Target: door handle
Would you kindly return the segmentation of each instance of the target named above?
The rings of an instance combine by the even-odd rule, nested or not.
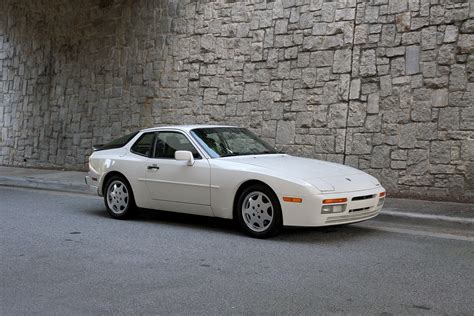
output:
[[[158,170],[159,168],[159,166],[155,165],[150,165],[152,166],[147,166],[147,168],[148,170],[153,169],[154,169]]]

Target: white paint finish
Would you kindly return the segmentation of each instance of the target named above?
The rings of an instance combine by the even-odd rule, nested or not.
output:
[[[166,201],[205,205],[211,205],[210,200],[210,167],[207,159],[203,159],[195,160],[194,165],[189,166],[187,161],[181,161],[170,159],[154,159],[150,158],[147,165],[156,165],[160,169],[146,169],[142,179],[148,187],[151,199],[159,201]]]
[[[276,194],[281,205],[284,225],[305,226],[321,226],[360,221],[376,216],[381,209],[376,207],[378,200],[378,194],[384,190],[375,178],[359,170],[339,164],[281,154],[239,156],[211,159],[191,136],[190,130],[200,127],[217,127],[208,125],[204,126],[192,125],[154,128],[143,130],[123,148],[93,152],[90,158],[90,175],[97,175],[98,194],[102,194],[102,188],[105,176],[110,172],[119,172],[125,176],[131,184],[137,205],[141,207],[225,218],[232,218],[235,195],[240,186],[248,181],[259,181],[269,186]],[[193,165],[189,166],[187,161],[171,159],[156,159],[144,157],[130,152],[130,148],[143,132],[162,131],[178,131],[186,135],[204,158],[195,160]],[[336,214],[321,214],[322,199],[344,197],[349,199],[345,212]],[[350,202],[351,197],[371,194],[377,197],[369,200]],[[283,196],[299,197],[303,199],[303,203],[289,203],[282,200]],[[363,212],[356,215],[348,213],[350,209],[369,207],[366,218]],[[345,216],[340,222],[334,223],[330,216]],[[150,169],[146,167],[157,165],[160,169]]]

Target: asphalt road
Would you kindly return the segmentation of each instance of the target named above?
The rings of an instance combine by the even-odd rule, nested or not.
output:
[[[33,314],[233,314],[326,314],[330,313],[371,314],[474,314],[474,242],[377,230],[377,222],[329,228],[288,229],[275,239],[259,240],[243,236],[230,221],[144,210],[134,220],[122,221],[107,218],[101,199],[89,196],[0,187],[0,315]]]

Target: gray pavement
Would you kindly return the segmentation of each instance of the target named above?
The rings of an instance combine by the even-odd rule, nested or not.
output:
[[[278,237],[268,240],[256,240],[242,235],[233,225],[232,221],[147,210],[141,210],[135,219],[127,221],[113,220],[107,216],[100,198],[89,195],[0,187],[0,250],[2,259],[0,269],[0,315],[41,314],[299,314],[474,314],[473,276],[474,242],[385,231],[379,229],[377,221],[368,221],[361,224],[324,228],[287,229]]]

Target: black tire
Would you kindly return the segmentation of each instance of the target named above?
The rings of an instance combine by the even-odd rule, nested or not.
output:
[[[118,176],[112,176],[107,182],[105,186],[104,193],[104,201],[106,209],[108,213],[112,218],[119,219],[126,219],[131,217],[135,210],[136,206],[132,189],[128,181],[124,177],[116,175]],[[112,195],[110,191],[115,189],[119,191]],[[115,185],[115,188],[111,187]]]
[[[247,234],[256,238],[268,238],[276,235],[283,229],[283,222],[281,208],[278,198],[270,188],[261,184],[254,184],[244,189],[239,196],[236,205],[235,214],[240,227]],[[262,219],[265,214],[271,217],[271,219]],[[272,209],[270,210],[268,202],[270,203]],[[262,224],[256,222],[260,220]],[[262,204],[258,202],[262,200]],[[253,202],[256,205],[252,206]]]

